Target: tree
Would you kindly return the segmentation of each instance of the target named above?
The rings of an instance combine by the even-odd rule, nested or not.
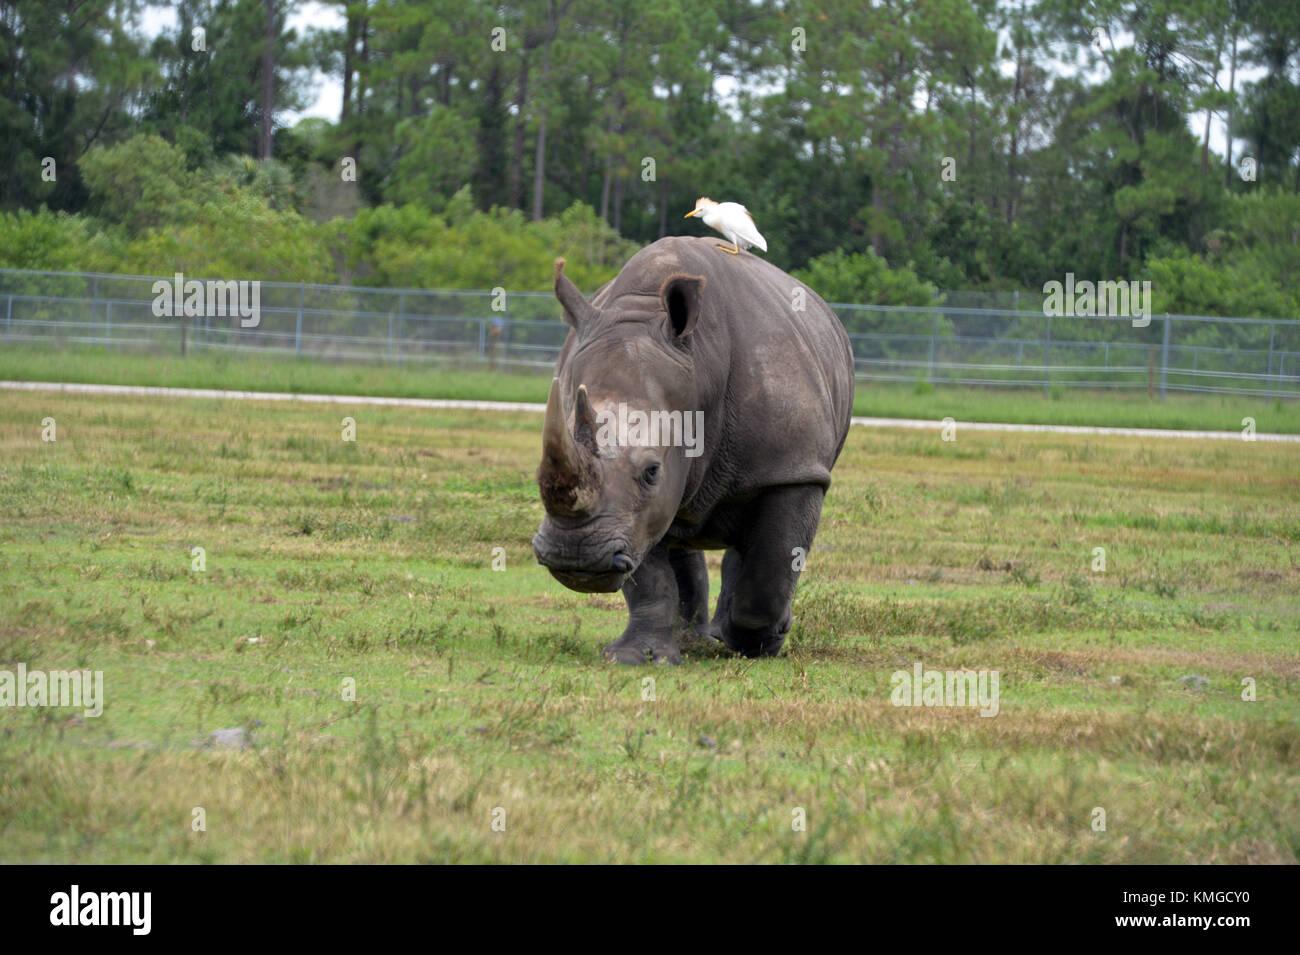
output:
[[[273,155],[274,116],[281,111],[303,108],[306,78],[302,71],[313,61],[313,42],[285,28],[285,20],[292,7],[291,0],[183,0],[178,4],[176,31],[158,36],[150,49],[160,65],[160,83],[146,98],[142,126],[172,141],[185,142],[192,166],[228,152],[248,153],[264,159]]]
[[[45,0],[9,0],[0,6],[0,82],[6,92],[0,104],[0,207],[12,209],[46,203],[52,208],[76,210],[86,199],[77,170],[77,161],[91,146],[120,137],[132,128],[131,109],[155,72],[132,33],[136,7],[107,0],[88,0],[72,5],[50,3]]]

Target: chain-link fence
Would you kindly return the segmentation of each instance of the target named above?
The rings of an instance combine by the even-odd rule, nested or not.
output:
[[[396,289],[261,282],[200,282],[197,289],[170,278],[0,269],[0,341],[90,345],[186,352],[218,351],[403,362],[435,361],[460,366],[545,369],[553,365],[567,333],[557,302],[549,293]],[[1021,387],[1132,389],[1162,396],[1170,390],[1300,397],[1300,319],[1158,315],[1145,318],[1046,316],[1041,298],[1009,294],[950,292],[928,306],[831,305],[851,336],[859,380]],[[246,317],[256,306],[257,321]]]

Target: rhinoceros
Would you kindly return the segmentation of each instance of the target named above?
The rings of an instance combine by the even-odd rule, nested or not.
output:
[[[791,624],[791,599],[818,525],[823,499],[850,427],[855,370],[849,340],[838,318],[816,293],[778,267],[751,255],[721,255],[707,237],[667,237],[636,252],[615,278],[588,300],[564,273],[564,259],[555,262],[554,289],[570,329],[555,368],[543,430],[543,457],[536,476],[546,515],[532,543],[536,558],[563,585],[578,592],[622,592],[630,614],[626,630],[603,650],[604,658],[623,663],[682,662],[679,640],[689,648],[722,645],[744,656],[772,656],[780,652]],[[720,596],[710,620],[706,549],[723,549]]]

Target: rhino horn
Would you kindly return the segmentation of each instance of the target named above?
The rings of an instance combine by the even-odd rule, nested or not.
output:
[[[547,512],[575,516],[591,511],[599,497],[598,482],[592,454],[585,448],[575,442],[568,429],[560,394],[560,384],[557,378],[553,379],[548,401],[543,436],[543,459],[538,471],[538,479]]]
[[[579,386],[576,399],[574,435],[577,443],[593,454],[600,457],[601,449],[596,439],[598,427],[597,418],[590,400],[586,386],[584,384]]]
[[[567,428],[561,400],[559,378],[553,378],[548,400],[544,428],[544,456],[555,464],[571,470],[577,463],[577,452]]]
[[[564,307],[566,322],[576,329],[580,329],[594,321],[597,315],[597,310],[564,273],[565,259],[559,258],[555,259],[554,289],[555,295]]]

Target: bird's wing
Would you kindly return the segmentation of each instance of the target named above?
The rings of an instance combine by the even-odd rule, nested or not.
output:
[[[744,220],[737,216],[730,217],[729,225],[738,236],[747,243],[757,246],[766,251],[767,247],[765,240],[757,229],[752,217],[743,206],[735,204],[738,210],[744,214]]]

